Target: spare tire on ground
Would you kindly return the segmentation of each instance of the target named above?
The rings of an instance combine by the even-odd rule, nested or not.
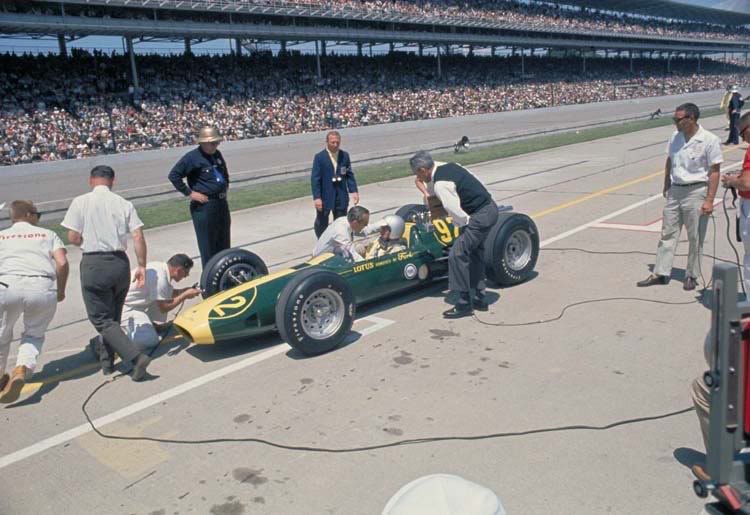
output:
[[[212,257],[208,262],[201,275],[200,284],[203,296],[205,298],[249,281],[257,277],[268,274],[268,268],[262,259],[254,253],[243,249],[231,248],[220,252]]]
[[[531,278],[539,255],[539,235],[536,225],[527,215],[511,212],[501,212],[497,222],[490,231],[485,241],[483,259],[486,277],[499,286],[510,286],[521,283]]]
[[[307,355],[315,355],[327,352],[339,346],[352,328],[355,314],[355,301],[353,293],[347,281],[335,273],[314,268],[300,272],[283,288],[276,305],[276,324],[282,338],[292,347]]]

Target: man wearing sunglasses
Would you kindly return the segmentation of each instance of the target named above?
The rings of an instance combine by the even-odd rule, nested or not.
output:
[[[11,227],[0,232],[0,403],[11,403],[17,400],[25,383],[34,372],[48,326],[54,316],[57,306],[65,297],[65,288],[69,271],[65,248],[60,238],[53,231],[38,227],[40,214],[31,201],[17,200],[10,204]],[[5,373],[14,326],[23,314],[23,327],[15,365],[10,374]]]
[[[672,265],[682,227],[685,226],[689,244],[688,257],[683,289],[687,291],[694,290],[701,272],[700,263],[708,219],[713,211],[713,203],[719,180],[720,166],[723,161],[720,139],[697,124],[701,112],[695,104],[686,103],[677,107],[673,119],[676,129],[671,137],[666,149],[668,156],[665,167],[663,194],[667,201],[663,211],[662,229],[653,272],[645,279],[636,284],[640,287],[667,284],[671,273]]]
[[[738,214],[740,235],[744,246],[744,250],[743,277],[746,291],[750,293],[750,146],[746,151],[743,164],[742,169],[739,175],[733,174],[726,174],[721,177],[722,184],[727,188],[736,188],[741,198],[740,206]],[[745,114],[739,119],[738,126],[738,133],[740,138],[744,141],[750,143],[750,112]]]

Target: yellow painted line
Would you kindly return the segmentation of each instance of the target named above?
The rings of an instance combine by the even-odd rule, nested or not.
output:
[[[613,192],[660,176],[664,177],[664,171],[660,169],[660,171],[632,180],[613,186],[582,196],[572,200],[529,215],[532,218],[540,218],[553,213],[582,203],[587,201]]]

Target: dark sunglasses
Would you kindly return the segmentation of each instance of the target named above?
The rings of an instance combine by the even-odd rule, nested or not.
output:
[[[684,116],[679,118],[673,117],[673,122],[676,124],[685,119],[691,117],[688,115]]]

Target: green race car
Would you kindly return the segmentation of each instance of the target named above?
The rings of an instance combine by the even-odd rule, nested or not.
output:
[[[448,218],[431,219],[429,211],[423,205],[406,205],[395,213],[404,219],[403,250],[358,262],[337,254],[326,253],[292,267],[269,273],[264,262],[254,253],[241,249],[229,249],[214,256],[207,264],[201,276],[201,287],[206,298],[200,303],[184,310],[173,322],[184,337],[196,344],[209,344],[249,337],[275,330],[294,348],[308,355],[319,354],[337,348],[351,329],[358,306],[447,277],[448,252],[459,231]],[[483,257],[487,279],[499,286],[510,286],[525,281],[532,276],[539,252],[539,234],[533,221],[526,215],[512,212],[510,207],[500,207],[499,219],[487,237]]]

